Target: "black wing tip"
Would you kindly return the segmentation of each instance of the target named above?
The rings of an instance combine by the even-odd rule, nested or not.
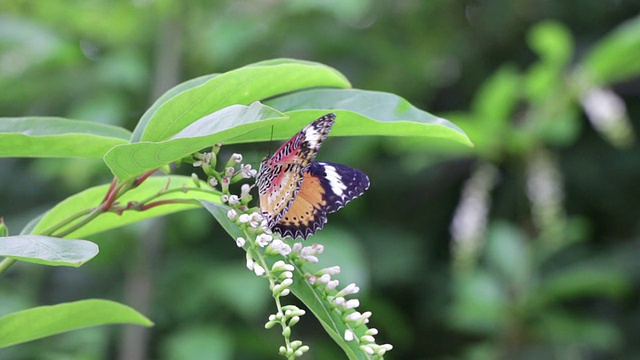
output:
[[[273,232],[280,234],[283,238],[288,236],[294,239],[301,238],[305,240],[312,235],[314,235],[317,231],[322,230],[327,222],[327,214],[323,213],[317,220],[312,222],[309,226],[300,226],[302,227],[289,226],[279,223],[276,224],[271,228]]]

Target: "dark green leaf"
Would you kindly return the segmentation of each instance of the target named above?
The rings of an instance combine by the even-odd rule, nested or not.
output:
[[[537,297],[545,302],[560,301],[564,299],[574,299],[578,297],[591,296],[602,296],[612,298],[620,298],[629,291],[630,281],[629,277],[619,269],[598,267],[594,266],[576,266],[567,268],[547,276],[542,283],[540,289],[537,293]]]
[[[618,348],[622,342],[622,335],[619,329],[612,324],[598,319],[581,317],[562,312],[547,312],[540,323],[534,325],[534,329],[536,336],[550,343],[563,347],[580,345],[581,346],[593,347],[603,350],[612,350]]]

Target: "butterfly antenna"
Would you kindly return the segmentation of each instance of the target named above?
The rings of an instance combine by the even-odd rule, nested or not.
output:
[[[271,148],[273,141],[273,136],[274,128],[272,125],[271,130],[270,140],[269,144],[267,157],[269,157],[271,154]]]

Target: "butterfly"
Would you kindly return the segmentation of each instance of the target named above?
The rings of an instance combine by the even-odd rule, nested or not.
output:
[[[327,214],[339,210],[352,200],[363,194],[369,187],[370,183],[367,175],[356,169],[344,165],[326,162],[313,162],[317,152],[326,138],[336,119],[336,114],[330,113],[319,118],[308,125],[279,148],[271,158],[262,161],[256,177],[261,213],[270,229],[284,237],[301,238],[305,239],[322,228],[327,221]]]

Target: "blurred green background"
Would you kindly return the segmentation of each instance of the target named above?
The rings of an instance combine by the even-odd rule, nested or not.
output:
[[[376,342],[394,344],[389,359],[571,359],[640,358],[640,150],[634,135],[640,122],[640,3],[636,0],[413,0],[213,1],[143,0],[0,1],[0,116],[60,116],[133,128],[145,109],[170,86],[199,75],[226,71],[263,59],[289,57],[323,62],[343,72],[357,88],[397,93],[419,107],[462,126],[476,146],[473,150],[446,143],[401,138],[329,138],[317,158],[356,166],[371,177],[372,187],[364,196],[329,218],[329,225],[313,239],[326,245],[323,266],[342,265],[341,283],[357,282],[361,289],[361,308],[373,311],[371,325],[381,330]],[[266,284],[244,268],[244,254],[205,211],[192,211],[95,236],[101,255],[78,270],[17,264],[0,280],[0,315],[34,306],[88,298],[120,300],[150,317],[157,325],[151,329],[117,326],[92,328],[0,350],[1,359],[274,359],[282,339],[277,331],[262,328],[274,307]],[[63,199],[87,187],[111,181],[110,174],[102,162],[71,159],[0,159],[0,212],[14,235],[31,219]],[[295,336],[311,346],[308,360],[344,357],[310,314],[294,330]],[[256,166],[270,144],[223,147],[223,153],[241,152]],[[182,167],[176,171],[189,174],[193,169]]]

